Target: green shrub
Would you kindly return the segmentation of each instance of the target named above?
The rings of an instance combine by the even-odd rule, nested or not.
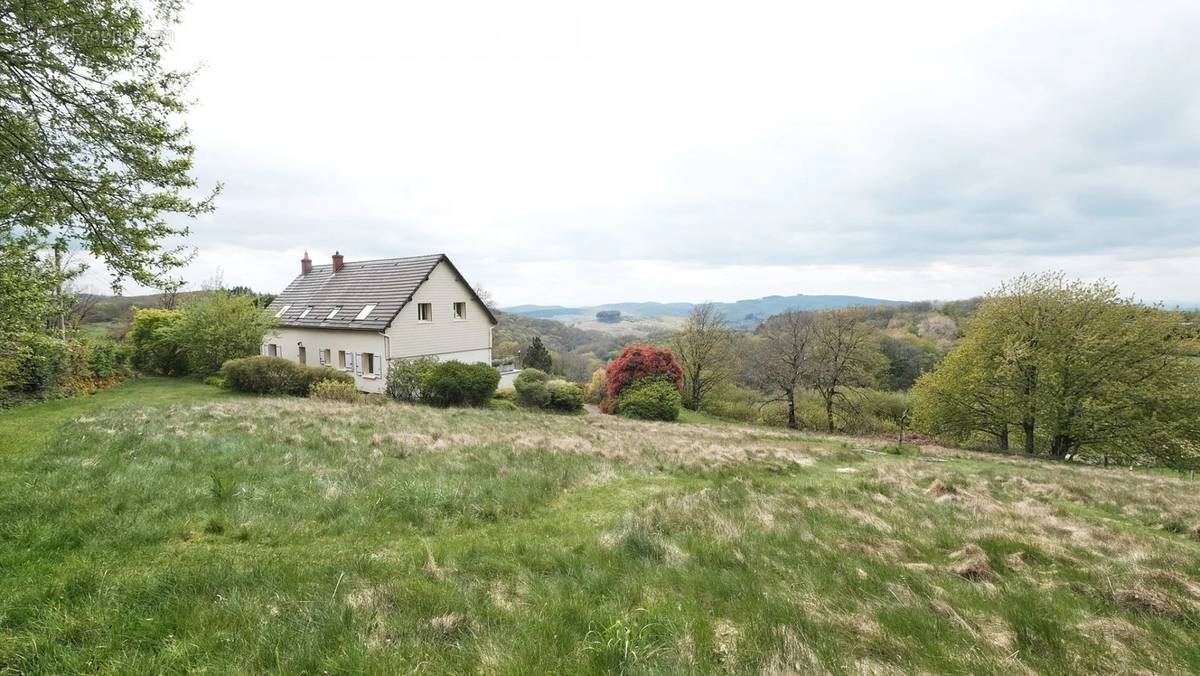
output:
[[[448,361],[434,366],[424,377],[421,382],[421,401],[436,406],[486,406],[494,393],[500,378],[499,372],[488,364],[470,364],[454,361]]]
[[[142,372],[171,376],[185,375],[188,371],[186,359],[180,341],[183,336],[176,328],[182,320],[183,314],[180,310],[148,309],[135,309],[128,337],[133,350],[133,366]]]
[[[10,345],[5,346],[7,360],[11,361],[7,368],[4,388],[17,397],[31,396],[47,396],[59,383],[63,375],[67,371],[68,351],[68,343],[39,333],[25,332],[12,336]]]
[[[592,374],[585,390],[586,401],[595,404],[599,404],[607,394],[608,386],[608,382],[606,369],[602,367],[594,370]]]
[[[174,339],[181,349],[191,374],[206,375],[219,371],[227,360],[258,354],[264,337],[275,327],[275,319],[263,311],[252,295],[231,293],[220,289],[196,297],[184,306],[181,317],[173,327]]]
[[[88,341],[89,348],[88,365],[94,377],[105,380],[124,376],[128,374],[130,368],[133,351],[131,346],[119,343],[110,339]]]
[[[493,396],[493,399],[497,399],[511,401],[515,402],[517,397],[516,389],[512,388],[499,388]]]
[[[302,382],[298,384],[298,390],[293,393],[305,397],[318,383],[333,382],[355,385],[355,376],[349,372],[326,367],[310,367],[298,365],[301,371]]]
[[[423,379],[438,363],[438,359],[431,357],[408,360],[399,360],[392,363],[388,370],[386,388],[387,394],[398,401],[414,403],[421,401],[421,388]]]
[[[266,356],[254,356],[230,360],[224,363],[220,373],[230,388],[239,391],[262,394],[287,394],[302,395],[307,394],[308,376],[306,368],[283,358]]]
[[[519,409],[516,403],[510,399],[499,398],[493,397],[489,403],[489,407],[493,410],[510,410],[514,411]]]
[[[527,368],[521,370],[514,381],[517,403],[523,406],[533,408],[545,408],[550,400],[550,394],[547,385],[549,378],[545,372],[535,368]]]
[[[545,385],[550,397],[546,407],[553,410],[568,412],[575,412],[583,409],[584,393],[581,388],[564,380],[552,380]]]
[[[203,379],[204,384],[225,389],[228,385],[225,378],[220,375],[211,375]]]
[[[310,397],[318,400],[348,402],[358,402],[362,396],[353,382],[347,382],[331,379],[324,379],[313,384],[309,392]]]
[[[652,377],[638,380],[624,388],[619,398],[618,411],[621,415],[635,419],[650,420],[673,421],[677,419],[682,405],[681,396],[676,386],[664,378],[658,377]]]

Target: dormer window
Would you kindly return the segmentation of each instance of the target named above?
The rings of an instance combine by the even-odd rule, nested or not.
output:
[[[362,309],[354,318],[356,320],[363,320],[368,318],[371,313],[376,308],[376,304],[366,304]]]
[[[309,314],[313,308],[311,305],[306,307],[298,317],[300,319],[306,318]]]
[[[285,305],[276,313],[275,317],[278,318],[283,316],[292,306],[290,305]]]
[[[336,316],[342,308],[342,306],[335,306],[326,317],[327,320],[335,318]]]

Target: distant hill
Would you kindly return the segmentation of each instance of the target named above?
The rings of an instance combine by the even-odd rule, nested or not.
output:
[[[901,306],[908,302],[846,295],[810,295],[799,294],[790,296],[775,295],[726,303],[713,303],[736,326],[753,326],[770,316],[789,310],[817,310],[864,306]],[[552,319],[573,325],[593,322],[596,313],[603,311],[619,311],[624,320],[632,322],[659,322],[670,323],[687,316],[697,304],[692,303],[625,302],[592,306],[572,307],[553,305],[525,305],[503,308],[504,312],[530,317]]]

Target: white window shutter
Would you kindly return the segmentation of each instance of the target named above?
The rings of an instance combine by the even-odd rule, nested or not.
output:
[[[354,353],[355,371],[357,375],[362,375],[362,353]]]
[[[381,376],[381,360],[379,354],[372,354],[372,373],[377,376]]]

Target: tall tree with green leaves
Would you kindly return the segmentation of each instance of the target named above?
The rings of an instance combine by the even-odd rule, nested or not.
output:
[[[965,338],[940,367],[922,377],[917,385],[918,417],[930,431],[981,429],[1000,430],[1011,424],[1020,431],[1025,451],[1067,459],[1083,455],[1104,455],[1130,461],[1150,461],[1182,466],[1195,462],[1200,440],[1200,354],[1180,315],[1121,296],[1116,286],[1103,281],[1088,284],[1067,279],[1060,272],[1018,277],[988,296],[968,324]]]
[[[169,241],[188,232],[185,227],[168,221],[168,215],[195,216],[210,210],[217,188],[196,195],[197,182],[192,175],[193,148],[181,116],[187,109],[185,93],[191,74],[166,68],[161,60],[182,5],[178,0],[11,0],[0,5],[0,244],[37,250],[64,244],[81,248],[105,262],[114,275],[114,288],[128,278],[151,287],[161,282],[165,272],[187,260],[188,250]]]

